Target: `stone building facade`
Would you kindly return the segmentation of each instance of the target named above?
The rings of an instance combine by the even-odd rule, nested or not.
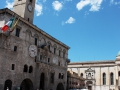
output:
[[[83,77],[84,79],[85,77],[86,88],[88,88],[90,90],[120,90],[120,51],[116,57],[116,60],[101,61],[87,62],[77,62],[79,63],[72,62],[74,63],[69,63],[68,68],[68,70],[71,70],[77,73],[78,73],[78,75]]]
[[[67,90],[74,89],[84,89],[85,87],[85,79],[82,77],[77,75],[79,74],[69,70],[67,73]]]
[[[12,11],[6,8],[0,10],[0,27],[4,25],[11,17],[16,17],[15,21],[19,19],[19,20],[16,27],[13,32],[9,32],[10,30],[6,32],[0,33],[0,90],[6,90],[8,86],[10,90],[38,90],[36,89],[43,90],[66,90],[67,78],[67,64],[69,60],[68,59],[68,54],[69,46],[66,45],[48,34],[36,26],[32,24],[33,20],[35,1],[36,0],[15,0],[14,6]],[[63,78],[59,78],[59,74],[63,74]]]

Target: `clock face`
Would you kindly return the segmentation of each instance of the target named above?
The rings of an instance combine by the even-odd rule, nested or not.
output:
[[[33,57],[37,56],[37,47],[34,45],[30,45],[29,50],[29,54],[32,58]]]
[[[58,63],[58,61],[57,57],[54,57],[53,59],[53,63],[56,64]]]
[[[31,13],[32,9],[32,5],[30,3],[28,6],[28,9]]]

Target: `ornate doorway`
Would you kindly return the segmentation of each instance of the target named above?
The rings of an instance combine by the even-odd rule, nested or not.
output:
[[[7,90],[7,88],[10,90],[11,90],[12,86],[12,81],[10,80],[6,80],[4,86],[4,90]]]
[[[24,79],[21,84],[20,86],[20,90],[33,90],[33,84],[31,80],[29,79]]]
[[[62,83],[60,83],[57,85],[57,89],[55,90],[64,90],[64,87]]]
[[[40,90],[44,90],[44,80],[45,78],[44,73],[42,73],[40,79]]]

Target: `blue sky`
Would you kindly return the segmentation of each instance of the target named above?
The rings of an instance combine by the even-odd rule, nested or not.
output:
[[[71,62],[81,62],[86,61],[105,60],[115,60],[117,54],[120,49],[120,1],[118,0],[37,0],[36,3],[35,7],[34,24],[36,25],[43,30],[57,39],[61,41],[67,45],[70,46],[69,54],[68,58],[71,59]],[[2,0],[1,3],[0,8],[4,8],[7,7],[11,9],[12,9],[13,4],[13,0]]]

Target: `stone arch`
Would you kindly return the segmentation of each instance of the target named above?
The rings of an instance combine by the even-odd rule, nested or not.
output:
[[[62,51],[62,48],[60,47],[57,48]]]
[[[7,90],[7,88],[10,90],[12,90],[12,81],[8,79],[7,79],[4,84],[4,90]]]
[[[51,45],[52,46],[51,42],[49,41],[48,40],[47,45]]]
[[[34,34],[34,38],[38,38],[37,39],[39,38],[38,34]]]
[[[57,45],[55,44],[52,46],[57,49]]]
[[[56,90],[64,90],[64,87],[62,83],[59,83],[57,86]]]
[[[20,86],[20,90],[33,90],[33,85],[32,81],[28,78],[27,78],[23,80]]]
[[[64,50],[63,48],[63,52],[66,52],[65,48]]]
[[[45,46],[46,44],[46,42],[44,38],[42,38],[41,41],[40,46]]]

